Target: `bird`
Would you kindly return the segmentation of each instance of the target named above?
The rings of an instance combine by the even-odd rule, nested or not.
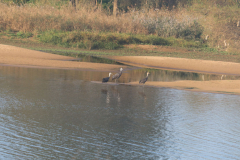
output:
[[[102,79],[102,83],[108,82],[110,78],[110,75],[113,73],[110,72],[108,77],[106,77]]]
[[[139,81],[139,85],[141,83],[145,84],[145,83],[148,79],[148,75],[151,73],[147,72],[147,76]]]
[[[222,75],[221,77],[221,81],[225,76],[226,78],[226,75]]]
[[[120,72],[119,72],[112,76],[112,80],[116,79],[115,80],[115,83],[117,79],[119,79],[122,74],[123,69],[121,68],[120,67]]]
[[[205,38],[206,42],[208,40],[209,36],[210,35],[206,35]]]

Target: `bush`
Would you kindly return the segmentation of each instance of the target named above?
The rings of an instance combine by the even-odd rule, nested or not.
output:
[[[150,17],[145,17],[141,19],[141,22],[143,26],[147,29],[149,35],[150,34],[155,34],[162,37],[174,37],[187,39],[191,40],[200,38],[203,32],[203,27],[198,23],[196,18],[188,17],[190,16],[183,17],[183,19],[181,21],[176,17],[172,15],[173,16],[168,16]]]
[[[33,34],[29,32],[26,32],[26,33],[19,31],[21,32],[17,32],[16,35],[18,38],[28,38],[33,36]]]
[[[189,27],[187,27],[182,31],[177,34],[177,38],[181,37],[182,38],[190,40],[200,39],[202,34],[204,30],[203,26],[201,26],[198,22],[194,21],[194,23]]]
[[[61,30],[66,31],[73,31],[74,29],[74,23],[72,21],[68,20],[65,22],[61,23]]]
[[[43,33],[37,36],[41,42],[47,43],[51,43],[56,45],[57,44],[62,44],[62,37],[63,37],[62,33],[58,33],[55,31],[46,31],[48,32],[43,32]]]

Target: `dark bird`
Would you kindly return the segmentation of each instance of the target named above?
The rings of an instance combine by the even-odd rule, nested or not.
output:
[[[148,79],[148,75],[151,73],[147,72],[147,76],[143,79],[142,78],[139,82],[139,85],[141,83],[145,84],[145,83]]]
[[[113,73],[110,72],[108,77],[102,79],[102,83],[108,82],[111,74]]]
[[[122,74],[123,69],[121,68],[120,67],[120,72],[119,72],[112,76],[112,80],[116,79],[115,80],[115,83],[117,79],[119,79]]]

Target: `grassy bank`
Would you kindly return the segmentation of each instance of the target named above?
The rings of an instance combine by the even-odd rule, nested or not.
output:
[[[3,44],[11,45],[40,51],[68,56],[77,57],[82,54],[84,55],[101,56],[112,56],[110,55],[117,56],[152,56],[175,57],[179,58],[202,59],[207,60],[222,61],[235,62],[240,63],[240,53],[231,53],[224,51],[218,51],[214,49],[205,48],[205,49],[201,48],[195,49],[197,48],[187,48],[185,49],[181,47],[168,47],[149,45],[126,45],[122,48],[115,50],[107,50],[103,49],[99,50],[92,50],[76,48],[68,48],[61,46],[48,43],[42,43],[31,38],[27,39],[29,40],[18,38],[2,38],[0,35],[0,43]],[[144,46],[144,48],[141,47]]]
[[[240,51],[240,26],[238,26],[240,12],[238,3],[229,3],[226,6],[218,4],[212,1],[192,1],[192,4],[170,10],[163,8],[159,10],[148,8],[142,8],[138,10],[131,8],[126,12],[121,12],[116,17],[102,10],[90,5],[86,5],[78,4],[75,11],[68,3],[60,3],[58,0],[49,2],[40,0],[35,3],[30,3],[22,5],[16,5],[10,2],[6,3],[0,2],[0,30],[1,38],[14,39],[21,39],[23,42],[29,39],[47,44],[57,45],[62,47],[79,49],[96,50],[100,49],[109,50],[118,49],[122,50],[124,45],[135,44],[145,44],[188,48],[192,48],[189,50],[206,51],[211,55],[215,55],[217,51],[221,54],[226,52],[230,55],[237,55]]]
[[[46,31],[35,34],[35,35],[30,32],[26,32],[18,31],[20,32],[5,31],[0,34],[3,37],[7,37],[13,39],[24,39],[33,38],[39,42],[48,43],[61,46],[68,48],[79,48],[91,50],[98,49],[110,49],[110,50],[123,48],[123,45],[132,44],[141,44],[154,45],[171,46],[175,47],[196,48],[208,48],[207,44],[206,44],[201,41],[186,40],[181,38],[177,38],[169,37],[166,38],[155,35],[130,34],[122,33],[98,32],[71,31],[62,31],[52,30],[50,31]]]

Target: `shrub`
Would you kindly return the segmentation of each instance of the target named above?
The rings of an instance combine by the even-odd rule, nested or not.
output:
[[[33,34],[29,32],[26,32],[26,33],[19,31],[21,32],[17,32],[16,35],[18,38],[28,38],[33,36]]]
[[[179,37],[190,40],[200,39],[202,34],[204,30],[203,26],[201,26],[197,21],[193,21],[195,22],[190,26],[185,28],[180,32],[177,35],[177,37]]]

